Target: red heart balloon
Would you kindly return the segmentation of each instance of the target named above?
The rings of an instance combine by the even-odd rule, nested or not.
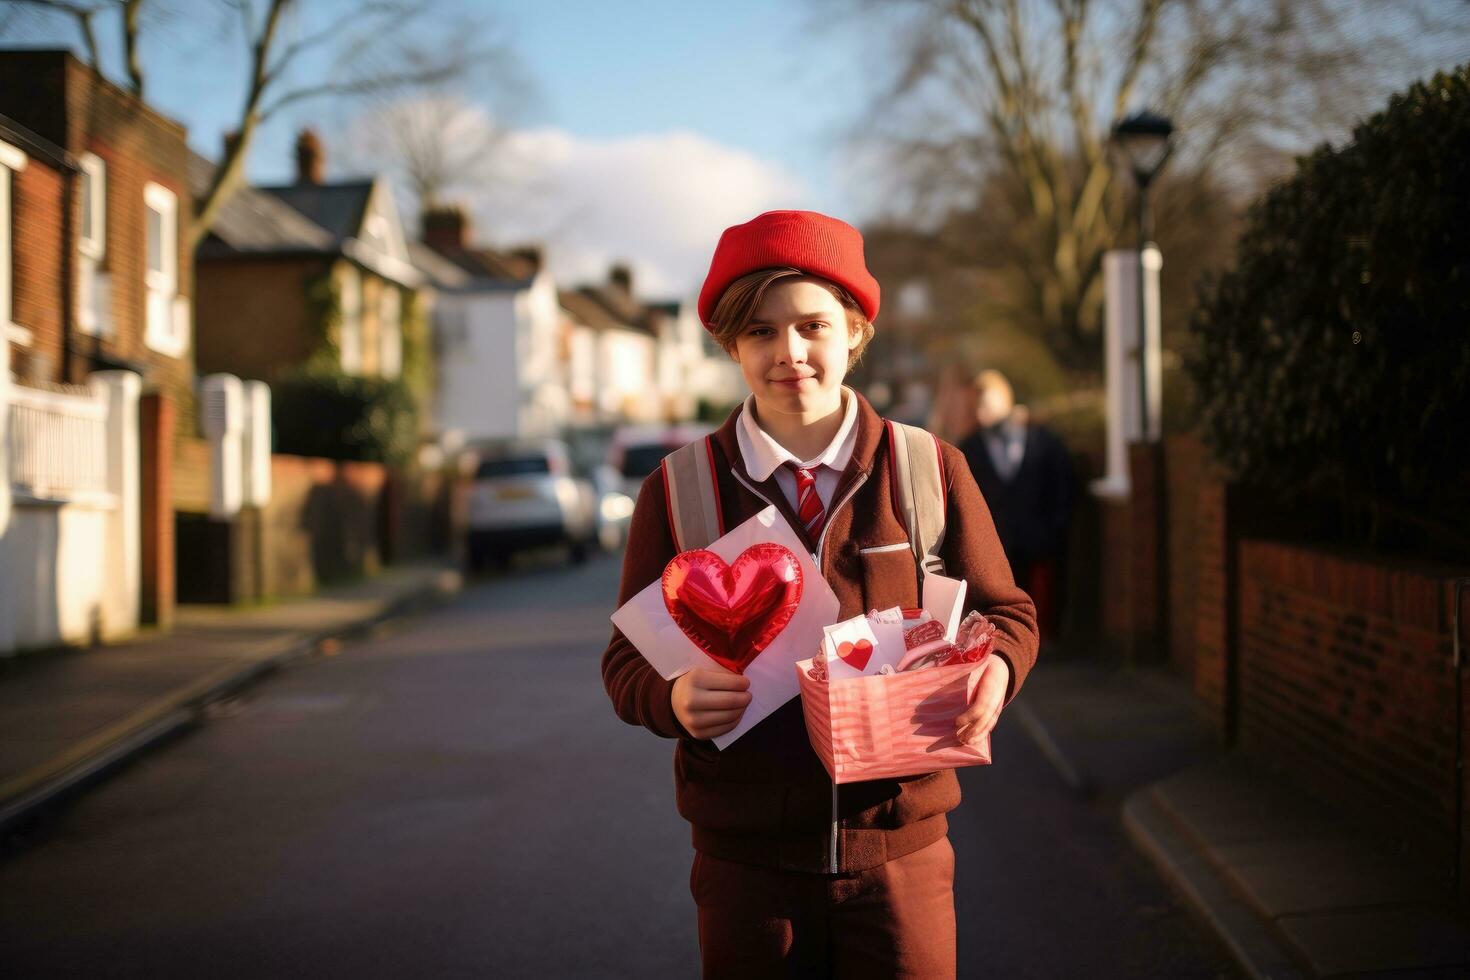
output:
[[[667,565],[662,578],[663,599],[672,618],[690,640],[717,662],[740,674],[786,627],[799,605],[803,590],[802,569],[793,551],[777,543],[760,543],[747,548],[730,565],[712,551],[701,549],[679,553]]]
[[[858,671],[864,670],[870,659],[874,648],[872,643],[864,638],[855,643],[847,642],[840,643],[837,650],[838,657]]]

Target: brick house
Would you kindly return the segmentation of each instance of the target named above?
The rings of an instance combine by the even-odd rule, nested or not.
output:
[[[225,205],[197,252],[197,362],[200,373],[227,372],[243,378],[273,382],[284,372],[335,348],[337,366],[347,374],[394,377],[402,373],[404,330],[413,309],[422,310],[424,275],[412,264],[389,184],[382,178],[328,182],[324,180],[324,154],[316,135],[307,129],[297,140],[297,182],[286,186],[241,188]],[[197,194],[206,188],[214,165],[195,154],[189,174]]]
[[[173,407],[181,407],[186,431],[193,428],[192,263],[187,245],[194,208],[187,192],[186,131],[63,50],[0,51],[0,315],[0,454],[7,458],[0,474],[0,594],[0,650],[89,642],[128,634],[141,619],[167,623],[173,606],[171,463],[174,445]]]
[[[30,154],[35,164],[15,173],[12,206],[15,231],[11,323],[12,370],[20,382],[82,384],[94,370],[123,369],[140,374],[145,390],[165,392],[183,406],[193,405],[190,295],[193,271],[187,245],[193,211],[186,180],[188,155],[185,130],[64,51],[4,51],[0,53],[0,116],[51,151]]]

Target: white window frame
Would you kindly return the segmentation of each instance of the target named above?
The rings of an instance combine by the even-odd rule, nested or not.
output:
[[[379,301],[379,375],[385,378],[398,378],[402,372],[402,297],[399,288],[388,282],[382,282]]]
[[[100,261],[105,257],[106,229],[106,165],[102,159],[91,153],[82,153],[79,158],[80,169],[91,185],[90,215],[83,215],[82,227],[78,237],[78,248],[82,255]],[[85,232],[89,220],[97,234],[90,238]]]
[[[181,357],[188,349],[188,315],[181,316],[177,308],[178,230],[177,198],[172,190],[149,181],[144,187],[144,208],[159,213],[161,238],[159,248],[162,269],[154,270],[148,266],[148,217],[144,216],[145,243],[144,248],[145,319],[144,342],[151,349],[175,357]]]
[[[0,141],[0,342],[7,343],[13,340],[29,341],[29,332],[13,323],[13,242],[12,238],[13,216],[13,175],[25,169],[28,159],[25,153],[10,144]]]
[[[354,265],[344,264],[341,268],[341,279],[338,296],[340,317],[338,343],[341,370],[346,374],[356,375],[362,372],[363,349],[362,302],[363,293],[361,273]]]
[[[106,302],[110,292],[101,281],[103,263],[106,256],[106,228],[107,174],[105,162],[95,154],[85,153],[78,158],[84,178],[90,182],[91,193],[87,209],[91,214],[83,214],[78,239],[79,264],[77,322],[80,333],[96,336],[109,334],[111,318],[106,310],[99,310],[99,305]],[[89,236],[84,232],[90,221],[95,235]]]

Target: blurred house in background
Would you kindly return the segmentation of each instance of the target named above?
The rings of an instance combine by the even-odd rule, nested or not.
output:
[[[424,215],[423,244],[412,252],[437,292],[434,313],[437,388],[434,401],[438,432],[451,435],[448,441],[473,442],[495,439],[556,435],[567,423],[570,410],[565,360],[560,356],[558,339],[561,316],[556,285],[539,248],[497,249],[474,245],[468,216],[458,207],[443,207]]]
[[[171,462],[174,454],[173,405],[192,423],[193,390],[190,228],[192,208],[186,177],[188,155],[185,130],[63,51],[0,51],[0,349],[0,652],[127,635],[143,619],[167,622],[173,605]]]
[[[646,310],[634,296],[632,270],[623,265],[613,265],[605,285],[590,285],[560,292],[560,303],[570,322],[567,343],[574,424],[586,425],[616,421],[654,421],[662,419],[662,402],[657,375],[657,331]]]
[[[322,580],[374,572],[390,557],[422,550],[421,533],[408,542],[397,529],[404,501],[417,499],[417,484],[405,490],[382,459],[349,442],[349,431],[371,423],[384,403],[410,422],[396,435],[390,420],[371,435],[413,443],[428,430],[425,317],[433,297],[426,277],[412,261],[390,185],[383,177],[327,182],[322,142],[309,128],[295,142],[297,181],[285,186],[241,188],[226,201],[197,251],[197,362],[211,382],[208,419],[227,435],[184,442],[179,471],[178,561],[189,572],[179,598],[194,602],[229,602],[312,592]],[[249,471],[235,494],[201,493],[200,474],[221,467],[220,438],[231,442],[252,429],[266,434],[251,447]],[[192,154],[189,179],[195,194],[204,194],[214,173],[212,162]],[[402,381],[412,393],[402,402],[361,385],[362,380]],[[349,404],[361,413],[354,418],[332,414]]]
[[[427,280],[412,263],[389,183],[383,177],[329,182],[324,179],[325,155],[316,133],[303,129],[296,143],[297,181],[282,187],[243,187],[226,203],[197,252],[198,366],[201,373],[225,372],[269,382],[315,358],[327,357],[335,368],[346,374],[397,378],[403,370],[404,316]],[[211,162],[193,155],[189,179],[196,195],[205,192],[214,169]]]
[[[696,305],[690,297],[680,301],[650,304],[649,309],[658,328],[658,383],[664,398],[666,416],[671,419],[686,420],[699,417],[714,421],[723,416],[723,410],[743,400],[748,393],[738,366],[717,343],[699,320]]]
[[[738,368],[718,347],[700,324],[692,301],[642,302],[636,296],[630,267],[614,264],[605,283],[561,292],[561,304],[567,318],[565,348],[573,425],[582,427],[629,422],[680,422],[695,418],[702,405],[722,407],[736,404],[745,394]]]

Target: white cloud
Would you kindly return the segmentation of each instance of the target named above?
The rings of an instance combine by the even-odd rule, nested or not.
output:
[[[720,232],[765,210],[807,206],[804,185],[776,164],[687,131],[603,139],[584,139],[555,128],[542,128],[510,132],[500,145],[502,177],[468,196],[478,235],[498,245],[541,242],[557,280],[570,285],[604,279],[611,262],[631,264],[638,293],[645,297],[674,297],[697,292]]]
[[[472,215],[476,242],[502,246],[541,244],[558,282],[568,286],[605,279],[611,263],[627,263],[634,270],[636,291],[644,298],[672,298],[696,293],[721,230],[770,209],[819,206],[806,186],[778,164],[687,130],[596,139],[552,127],[519,129],[502,127],[486,109],[454,97],[403,100],[350,121],[335,137],[338,153],[328,155],[346,172],[386,172],[392,177],[402,213],[415,230],[417,205],[408,171],[428,167],[438,172],[442,199],[466,206]]]

